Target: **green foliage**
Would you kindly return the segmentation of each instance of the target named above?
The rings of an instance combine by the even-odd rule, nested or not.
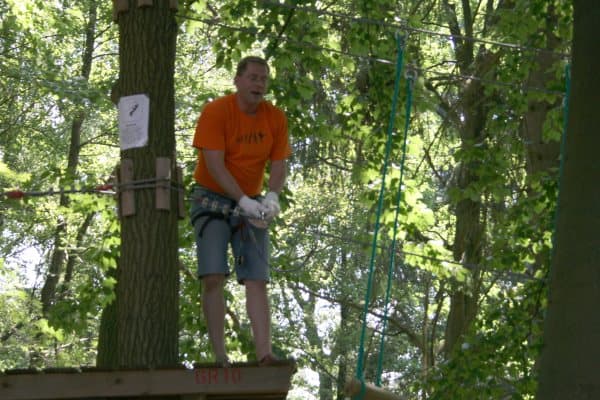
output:
[[[516,1],[510,9],[502,2],[489,2],[490,7],[473,9],[473,35],[488,42],[473,42],[472,54],[460,53],[472,42],[446,37],[452,16],[457,18],[459,29],[466,29],[462,4],[450,9],[435,1],[298,2],[298,9],[284,3],[244,1],[195,1],[181,7],[175,80],[177,159],[184,169],[184,184],[189,195],[196,155],[191,143],[196,120],[204,102],[232,89],[232,73],[237,60],[245,54],[268,56],[273,76],[269,98],[287,112],[293,144],[289,188],[282,197],[283,215],[273,226],[272,273],[273,337],[278,354],[296,356],[301,370],[315,371],[323,388],[307,379],[296,381],[303,398],[332,398],[354,371],[384,157],[390,114],[395,126],[374,265],[374,281],[366,332],[366,379],[375,381],[379,340],[384,336],[384,387],[417,398],[531,398],[535,388],[533,369],[539,349],[544,283],[551,247],[556,191],[554,169],[533,174],[527,169],[529,144],[520,129],[532,104],[547,106],[542,138],[550,143],[561,138],[562,114],[560,107],[564,60],[553,62],[541,92],[521,87],[540,67],[533,50],[496,46],[493,42],[519,43],[529,47],[551,46],[553,52],[569,51],[571,6],[562,1]],[[112,22],[110,2],[0,1],[0,51],[4,59],[0,66],[0,186],[38,192],[57,186],[88,188],[109,181],[119,157],[116,112],[108,96],[118,73],[118,31]],[[0,368],[93,365],[100,311],[114,299],[114,272],[120,249],[119,225],[113,197],[82,194],[61,201],[59,196],[29,197],[19,202],[0,197]],[[201,308],[193,233],[187,219],[180,222],[180,351],[182,364],[212,360]],[[400,166],[406,92],[401,90],[398,110],[391,110],[397,32],[405,37],[404,63],[417,68],[404,177],[400,188]],[[241,289],[233,281],[226,287],[230,314],[227,318],[228,350],[235,361],[253,359],[253,347]],[[456,253],[458,206],[465,199],[478,205],[482,229],[480,262],[473,266]],[[445,330],[455,289],[474,295],[479,305],[473,323],[453,352],[444,353]],[[42,314],[39,295],[55,250],[63,250],[74,267],[70,280],[62,270],[55,303],[47,315]],[[87,80],[81,76],[84,29],[92,4],[99,6],[92,72]],[[81,111],[84,115],[76,176],[66,178],[72,124]],[[395,253],[388,331],[381,332],[388,269]],[[67,227],[59,241],[54,241],[58,221]],[[397,235],[393,238],[399,194]],[[479,129],[469,132],[470,122],[477,121]],[[479,63],[491,54],[492,65]],[[557,42],[548,41],[547,31],[556,36]],[[403,23],[416,30],[405,33]],[[473,61],[460,63],[465,54]]]
[[[6,164],[0,161],[0,178],[5,182],[10,182],[14,184],[25,181],[28,178],[26,174],[20,174],[10,170]],[[5,185],[8,186],[10,185]]]
[[[502,288],[493,294],[486,296],[486,303],[471,333],[466,336],[462,346],[455,353],[448,362],[442,363],[437,367],[425,389],[430,392],[428,398],[435,399],[458,398],[481,399],[500,398],[523,399],[533,398],[536,386],[536,376],[533,370],[535,361],[538,357],[541,346],[541,298],[546,294],[544,281],[532,280],[523,285]]]

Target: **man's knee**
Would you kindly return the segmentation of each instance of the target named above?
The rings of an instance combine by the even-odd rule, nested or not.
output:
[[[244,284],[245,286],[247,291],[251,293],[266,293],[267,291],[267,282],[263,280],[244,280]]]
[[[217,290],[222,290],[224,286],[225,276],[221,274],[210,274],[202,277],[202,284],[205,291],[209,292]]]

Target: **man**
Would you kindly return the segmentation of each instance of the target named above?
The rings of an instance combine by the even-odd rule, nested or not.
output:
[[[267,365],[276,359],[272,353],[269,304],[266,285],[269,279],[268,248],[268,224],[280,211],[278,196],[284,186],[286,178],[286,160],[291,153],[287,129],[287,118],[282,111],[264,99],[268,84],[269,67],[266,61],[259,57],[249,56],[239,62],[234,80],[236,92],[219,98],[205,105],[197,124],[193,144],[198,150],[198,161],[194,174],[197,185],[192,200],[191,219],[196,236],[198,263],[198,275],[202,282],[202,303],[210,340],[217,362],[226,367],[229,363],[225,348],[224,332],[225,304],[223,292],[226,277],[230,274],[227,253],[229,243],[234,254],[236,276],[239,283],[245,286],[247,311],[251,324],[257,359],[261,365]],[[265,172],[268,162],[270,166],[267,194],[261,197]]]

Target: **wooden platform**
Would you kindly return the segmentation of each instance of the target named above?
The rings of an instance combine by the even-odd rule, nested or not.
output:
[[[296,370],[296,363],[292,360],[285,360],[266,367],[261,367],[254,363],[233,364],[230,368],[219,368],[213,364],[197,365],[192,369],[180,368],[168,369],[128,370],[68,369],[35,371],[27,370],[13,370],[0,373],[0,400],[47,400],[70,399],[90,399],[123,397],[178,396],[183,400],[253,400],[257,399],[280,400],[286,399],[291,383],[291,379]]]

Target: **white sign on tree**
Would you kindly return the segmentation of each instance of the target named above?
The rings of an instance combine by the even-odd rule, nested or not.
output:
[[[149,99],[146,94],[137,94],[135,95],[121,97],[118,106],[119,128],[120,146],[121,150],[126,150],[131,148],[142,147],[148,144]]]

